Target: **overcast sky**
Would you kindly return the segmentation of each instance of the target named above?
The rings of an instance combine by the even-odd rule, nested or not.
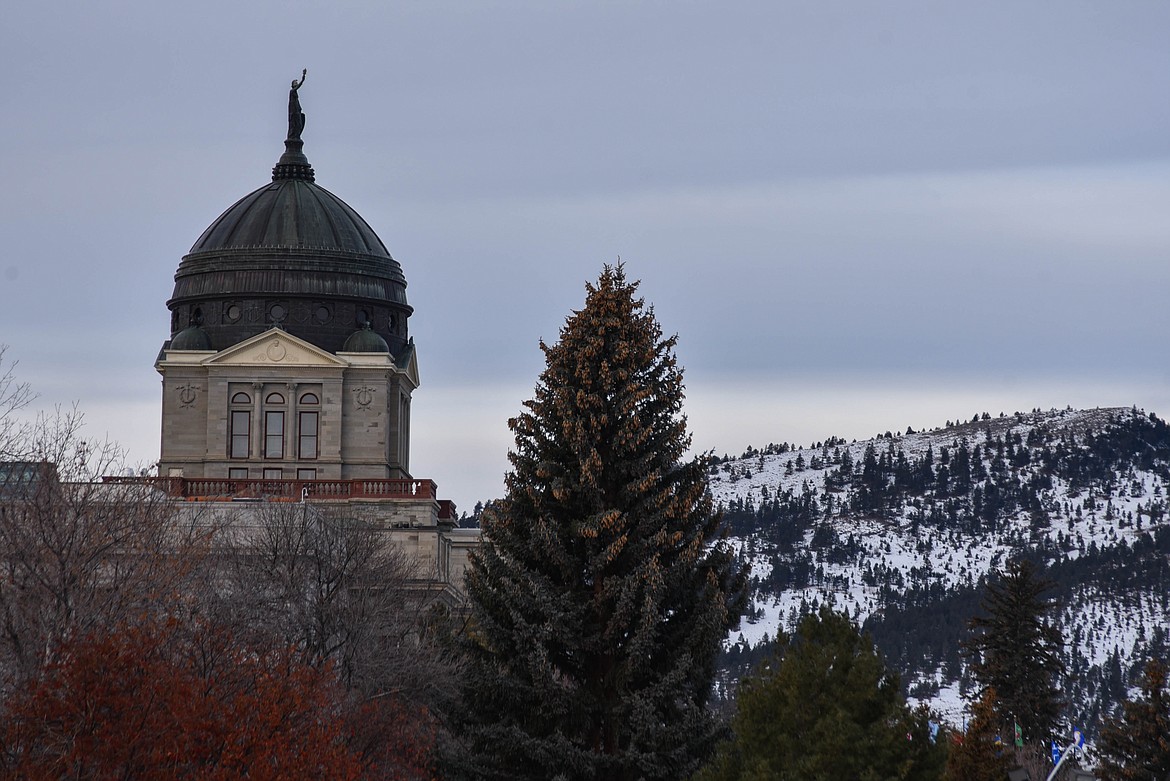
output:
[[[749,444],[856,436],[1036,407],[1136,405],[1167,417],[1170,406],[1170,2],[1146,2],[441,2],[16,2],[5,3],[0,41],[0,341],[46,405],[79,401],[93,436],[117,438],[139,463],[158,456],[160,385],[152,363],[168,331],[167,301],[179,260],[209,223],[238,198],[265,183],[283,148],[288,83],[307,66],[305,147],[318,181],[366,217],[406,272],[423,386],[415,393],[412,472],[435,480],[462,508],[500,494],[510,438],[506,427],[543,367],[537,339],[551,340],[605,263],[621,258],[668,332],[678,332],[695,448],[737,453]]]

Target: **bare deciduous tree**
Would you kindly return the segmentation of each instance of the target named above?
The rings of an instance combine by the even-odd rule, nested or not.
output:
[[[231,551],[222,556],[225,584],[219,591],[219,606],[255,631],[269,632],[281,642],[298,647],[311,664],[333,663],[347,686],[367,697],[391,695],[433,708],[455,693],[452,663],[439,644],[437,623],[442,620],[441,610],[433,604],[432,574],[420,572],[416,559],[392,541],[392,533],[367,512],[351,506],[318,506],[305,503],[267,502],[252,505],[247,526],[234,525],[220,534],[230,540]]]
[[[18,382],[14,372],[14,364],[5,360],[6,346],[0,344],[0,462],[22,460],[25,454],[20,451],[27,439],[26,433],[27,425],[19,417],[19,413],[30,404],[34,396],[28,384]]]
[[[191,594],[188,579],[197,572],[202,546],[201,530],[180,525],[169,496],[145,483],[102,483],[101,476],[124,470],[124,452],[113,443],[84,439],[81,414],[75,409],[43,413],[30,420],[17,417],[33,398],[26,385],[16,383],[10,367],[0,366],[0,477],[0,636],[0,687],[7,687],[39,673],[65,638],[148,613],[167,601]]]

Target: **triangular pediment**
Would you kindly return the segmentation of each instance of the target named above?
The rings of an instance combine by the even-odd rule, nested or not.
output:
[[[203,365],[232,366],[314,366],[347,367],[348,363],[328,352],[280,329],[274,328],[226,349],[202,361]]]
[[[419,374],[416,350],[412,341],[399,357],[397,364],[399,370],[403,372],[416,389],[420,384]]]

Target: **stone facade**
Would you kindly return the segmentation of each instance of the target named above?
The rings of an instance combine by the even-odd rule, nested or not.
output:
[[[159,474],[165,477],[200,478],[335,480],[374,479],[409,479],[410,426],[409,413],[411,396],[419,381],[414,350],[408,352],[405,366],[398,366],[389,353],[329,353],[275,327],[223,351],[193,350],[165,350],[155,367],[163,377],[162,441]]]
[[[434,523],[434,501],[399,499],[390,501],[355,502],[313,501],[312,508],[331,515],[354,514],[375,522],[384,529],[385,544],[400,549],[413,563],[411,588],[415,593],[440,601],[458,610],[465,605],[464,578],[468,564],[468,554],[479,545],[479,531],[471,529],[452,529],[449,524]],[[247,542],[247,538],[262,523],[268,512],[261,503],[248,501],[182,502],[176,505],[184,528],[202,526],[228,538],[236,545]]]

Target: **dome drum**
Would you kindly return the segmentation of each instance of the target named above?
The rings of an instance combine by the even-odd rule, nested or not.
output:
[[[276,326],[331,352],[341,351],[347,338],[366,323],[387,343],[392,354],[398,355],[408,339],[406,324],[411,307],[394,307],[364,299],[340,299],[323,296],[301,298],[288,296],[234,296],[227,299],[221,291],[217,298],[194,298],[179,302],[172,300],[172,339],[198,318],[202,319],[202,331],[208,335],[212,348],[223,349]]]

